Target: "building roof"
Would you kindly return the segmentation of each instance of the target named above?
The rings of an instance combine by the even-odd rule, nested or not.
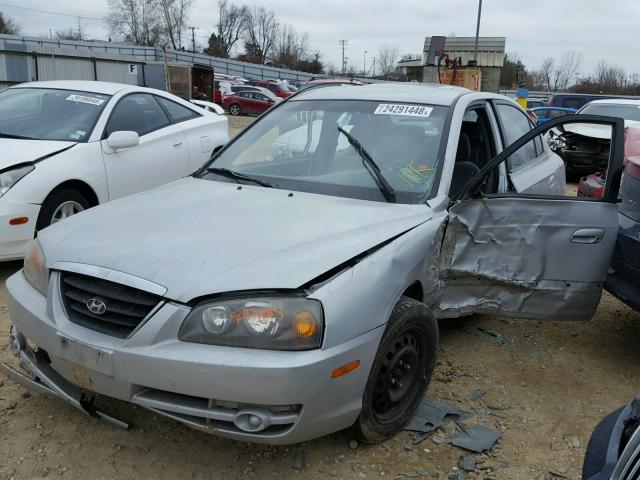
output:
[[[480,37],[478,44],[478,65],[482,67],[502,67],[504,62],[506,45],[506,37]],[[462,65],[467,65],[469,61],[474,59],[475,37],[446,37],[445,41],[444,50],[451,58],[462,57]],[[432,37],[426,37],[424,43],[422,64],[426,66],[426,60],[431,47]]]
[[[311,90],[307,92],[302,91],[294,96],[291,101],[302,100],[366,100],[384,102],[414,102],[422,104],[449,106],[460,96],[472,92],[464,88],[446,85],[409,83],[382,83],[355,87],[351,86],[337,86]]]

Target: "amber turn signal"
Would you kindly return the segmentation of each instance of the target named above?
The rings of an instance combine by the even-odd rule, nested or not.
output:
[[[303,338],[308,338],[312,337],[317,334],[318,329],[317,322],[315,318],[311,313],[306,311],[301,312],[297,313],[293,321],[293,325],[295,329],[297,336]]]
[[[11,219],[9,222],[10,225],[22,225],[27,223],[29,219],[27,218],[29,217],[18,217]]]
[[[337,378],[346,374],[358,368],[360,363],[360,361],[359,360],[355,360],[340,367],[332,371],[331,376],[333,378]]]

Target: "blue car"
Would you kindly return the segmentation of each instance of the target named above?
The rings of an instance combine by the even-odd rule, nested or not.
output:
[[[577,109],[572,108],[552,107],[539,107],[537,108],[533,108],[528,110],[528,112],[533,114],[536,118],[536,125],[541,125],[554,118],[577,113]]]

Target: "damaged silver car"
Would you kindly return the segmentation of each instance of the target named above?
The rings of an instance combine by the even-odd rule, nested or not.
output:
[[[564,162],[545,145],[544,131],[576,120],[564,116],[533,130],[525,112],[506,97],[449,86],[395,85],[326,88],[300,93],[271,110],[219,152],[193,176],[82,213],[40,232],[21,270],[6,282],[13,325],[9,342],[23,371],[4,365],[5,373],[26,387],[61,398],[86,413],[126,427],[125,423],[95,409],[91,400],[95,393],[131,402],[195,428],[239,440],[277,444],[303,441],[349,427],[365,442],[378,442],[398,432],[422,398],[436,363],[439,318],[488,313],[520,318],[589,319],[596,310],[618,229],[616,201],[622,154],[622,120],[584,115],[578,121],[610,125],[613,141],[605,198],[591,200],[565,196]]]

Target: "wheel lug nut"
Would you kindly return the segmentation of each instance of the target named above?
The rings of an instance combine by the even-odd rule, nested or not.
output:
[[[403,384],[402,383],[398,381],[396,385],[397,388],[402,388],[403,386]]]
[[[409,370],[411,369],[411,365],[409,364],[405,364],[404,367],[404,369],[408,371]]]
[[[395,385],[397,381],[396,380],[395,378],[391,378],[390,381],[391,384],[394,385]]]

